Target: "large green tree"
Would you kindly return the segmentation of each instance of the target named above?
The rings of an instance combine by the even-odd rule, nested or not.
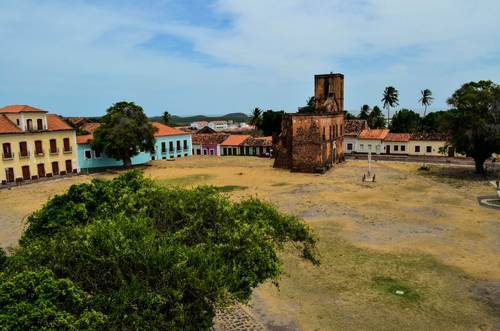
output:
[[[421,122],[422,120],[419,114],[411,110],[404,108],[394,113],[391,123],[390,128],[391,132],[400,133],[408,133],[406,132],[413,133],[419,131],[421,127]]]
[[[381,110],[378,106],[374,106],[368,117],[368,126],[373,129],[378,129],[385,128],[386,126],[386,122],[384,118],[384,116]]]
[[[383,103],[384,108],[387,109],[387,125],[389,128],[391,119],[390,116],[390,108],[394,107],[398,105],[399,105],[399,94],[398,90],[394,87],[393,86],[390,86],[386,87],[383,93],[383,97],[381,100]]]
[[[371,111],[370,106],[365,104],[361,107],[360,112],[358,116],[359,119],[364,120],[368,120]]]
[[[285,111],[280,111],[266,110],[262,115],[262,120],[260,128],[265,136],[270,136],[274,134],[278,134],[281,133],[281,129],[282,119]]]
[[[2,308],[2,287],[21,294],[4,293],[9,299],[7,316],[0,320],[0,329],[8,329],[16,317],[33,315],[31,311],[40,301],[27,293],[23,298],[24,285],[12,285],[12,280],[25,272],[51,271],[38,282],[61,283],[66,287],[37,291],[39,298],[48,298],[44,307],[53,307],[54,314],[70,314],[73,324],[86,322],[84,317],[94,314],[103,325],[100,329],[123,330],[209,330],[217,307],[249,300],[253,288],[267,280],[277,280],[284,269],[277,252],[286,246],[300,248],[301,256],[316,264],[315,239],[307,226],[295,217],[280,213],[271,205],[253,198],[233,202],[214,187],[201,187],[189,190],[178,188],[165,188],[144,177],[137,171],[131,171],[112,180],[95,179],[91,183],[72,186],[67,193],[53,198],[41,209],[27,219],[27,229],[16,252],[5,261],[0,280],[0,308]],[[34,319],[33,324],[26,320],[22,329],[41,329],[55,326],[42,319]],[[73,288],[74,296],[51,295],[58,289]],[[78,299],[78,305],[71,304]]]
[[[450,135],[450,139],[449,143],[459,152],[473,158],[475,162],[476,173],[484,173],[484,161],[492,156],[492,153],[500,153],[500,86],[490,81],[480,80],[482,81],[467,83],[463,85],[448,99],[448,103],[456,109],[447,113],[445,120],[446,127]]]
[[[443,119],[446,115],[447,111],[437,111],[435,112],[431,112],[427,114],[423,119],[422,117],[422,128],[423,132],[428,133],[442,133],[443,131]]]
[[[122,101],[115,104],[108,109],[106,115],[102,117],[101,125],[94,133],[92,144],[92,148],[98,151],[103,152],[108,156],[118,160],[122,160],[125,167],[130,167],[132,164],[130,159],[141,151],[148,151],[153,152],[154,148],[154,133],[156,129],[152,125],[141,107],[131,102],[126,102]]]

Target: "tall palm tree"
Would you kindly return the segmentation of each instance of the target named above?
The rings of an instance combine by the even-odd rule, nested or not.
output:
[[[260,108],[256,107],[252,112],[252,113],[250,117],[250,124],[256,126],[257,128],[260,126],[262,117],[262,111]]]
[[[398,91],[396,88],[392,86],[387,86],[389,87],[386,87],[383,93],[383,97],[380,102],[383,102],[384,108],[388,109],[387,110],[387,123],[389,128],[390,120],[390,108],[399,105],[398,101]]]
[[[423,107],[424,105],[424,116],[425,118],[426,114],[427,107],[431,105],[434,99],[432,96],[432,91],[429,89],[423,89],[425,90],[421,90],[421,97],[419,100],[420,103]]]

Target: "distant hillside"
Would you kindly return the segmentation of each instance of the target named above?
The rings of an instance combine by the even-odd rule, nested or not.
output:
[[[172,115],[171,121],[171,125],[178,126],[184,126],[196,121],[203,121],[226,120],[231,120],[235,122],[248,122],[249,118],[246,114],[242,113],[231,113],[221,116],[211,116],[199,115],[183,117],[181,116]],[[161,121],[162,120],[161,116],[150,117],[150,120],[155,121]]]

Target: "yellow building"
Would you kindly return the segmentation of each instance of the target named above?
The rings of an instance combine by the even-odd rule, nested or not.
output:
[[[453,157],[457,156],[453,147],[449,146],[447,148],[447,139],[443,135],[435,134],[412,134],[409,142],[408,155],[429,156],[444,156]]]
[[[77,173],[79,169],[78,164],[76,142],[76,133],[74,129],[62,120],[59,116],[52,114],[47,114],[47,111],[25,105],[13,105],[0,108],[0,183],[4,185],[14,182],[21,182],[27,180],[36,180],[40,178],[58,176],[73,173]]]

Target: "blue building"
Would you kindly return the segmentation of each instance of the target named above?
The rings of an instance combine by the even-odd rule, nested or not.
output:
[[[191,135],[183,131],[169,127],[160,123],[152,122],[153,126],[158,129],[155,133],[155,149],[154,153],[142,152],[132,158],[132,164],[137,165],[144,164],[152,160],[170,159],[191,156],[192,154],[192,142]],[[77,153],[80,169],[83,171],[96,171],[108,168],[123,167],[123,161],[108,157],[103,153],[99,153],[93,150],[90,145],[93,135],[77,136]]]
[[[160,123],[153,122],[153,126],[157,128],[155,135],[155,152],[151,156],[151,160],[156,160],[178,158],[192,156],[192,139],[191,134],[185,132],[175,128],[170,127]]]

